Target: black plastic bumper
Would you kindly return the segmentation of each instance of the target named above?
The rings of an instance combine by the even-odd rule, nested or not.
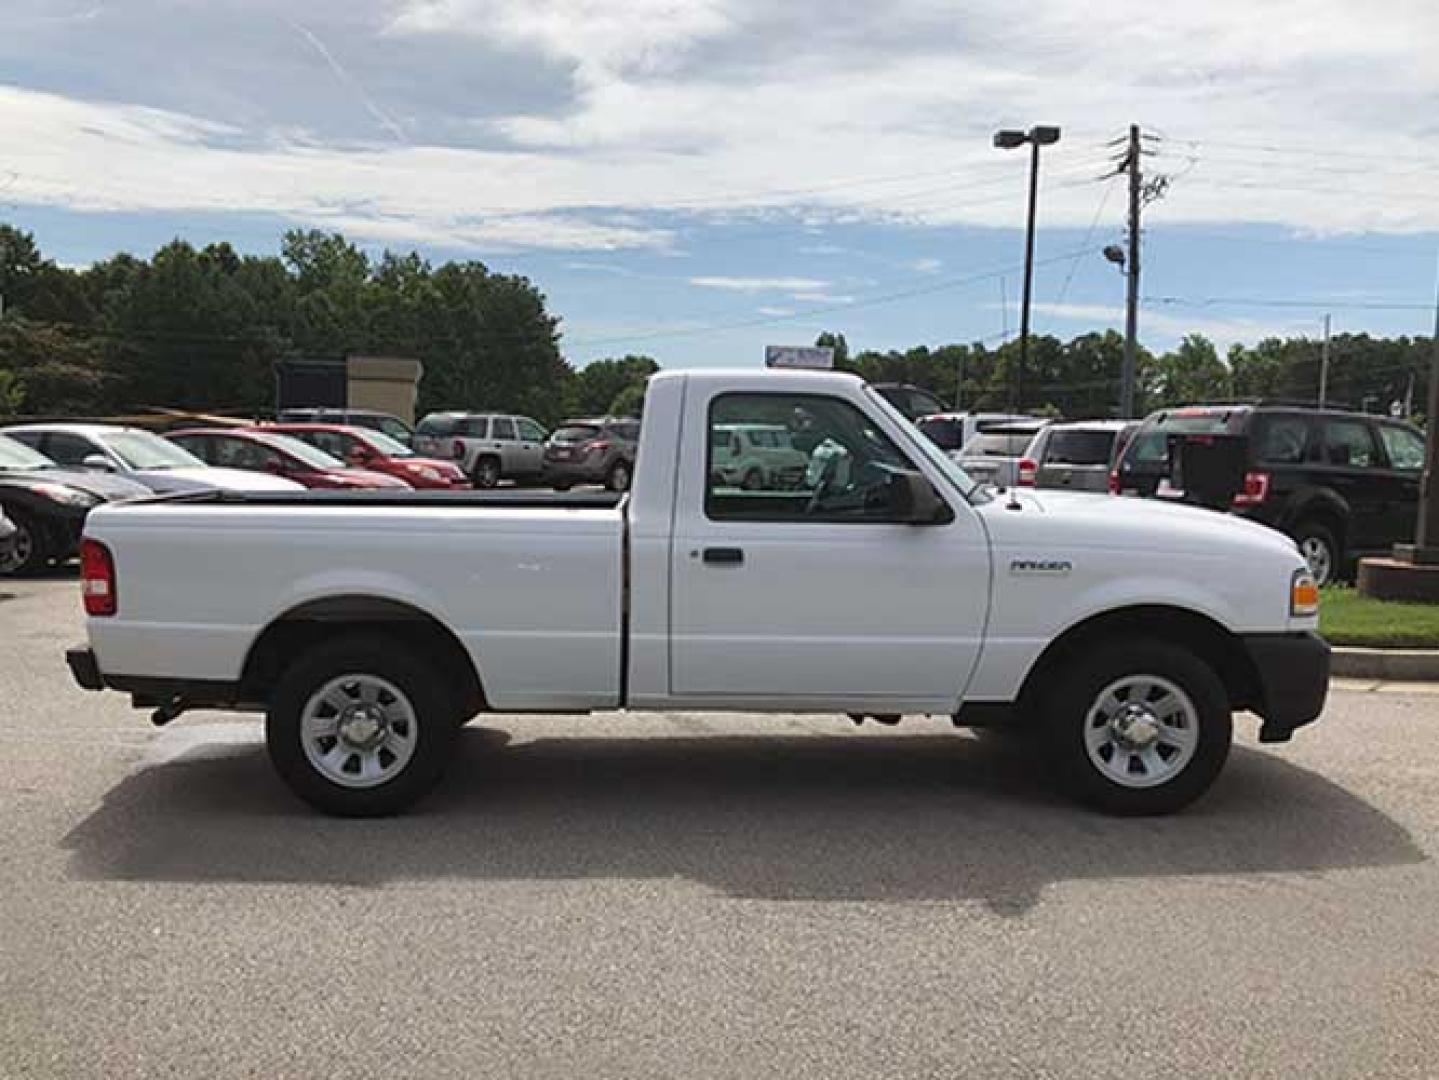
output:
[[[1260,700],[1254,709],[1264,720],[1260,733],[1260,742],[1282,742],[1290,739],[1294,730],[1320,718],[1327,697],[1331,651],[1329,645],[1315,633],[1243,635],[1242,641],[1252,661],[1258,679]]]
[[[91,649],[82,646],[68,649],[66,653],[66,661],[77,684],[85,690],[96,691],[105,690],[105,685],[95,655]]]

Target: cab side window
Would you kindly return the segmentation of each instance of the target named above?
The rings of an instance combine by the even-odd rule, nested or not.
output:
[[[918,470],[868,416],[846,401],[819,394],[722,394],[711,403],[705,509],[711,520],[875,523],[901,521],[897,490],[901,474]]]
[[[492,423],[492,438],[498,441],[515,441],[517,437],[514,420],[507,418],[495,418]]]
[[[543,428],[535,422],[526,418],[520,418],[517,422],[521,438],[530,442],[544,442],[547,436]]]
[[[45,435],[43,453],[60,465],[75,468],[83,467],[85,457],[101,452],[87,439],[77,435],[61,432],[50,432]]]

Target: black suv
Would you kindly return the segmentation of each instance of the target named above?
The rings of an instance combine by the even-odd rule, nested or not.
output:
[[[1109,485],[1114,493],[1175,499],[1228,510],[1280,530],[1295,539],[1321,585],[1346,574],[1358,556],[1388,552],[1393,544],[1414,538],[1425,446],[1421,432],[1397,420],[1357,413],[1290,406],[1261,404],[1185,407],[1149,415],[1120,456]]]

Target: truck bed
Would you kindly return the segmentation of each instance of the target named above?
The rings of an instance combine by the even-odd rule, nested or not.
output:
[[[607,491],[561,492],[522,489],[467,491],[377,489],[356,491],[320,490],[269,492],[205,491],[180,493],[139,500],[131,504],[167,504],[259,507],[310,506],[367,507],[542,509],[614,509],[624,500],[624,494]]]

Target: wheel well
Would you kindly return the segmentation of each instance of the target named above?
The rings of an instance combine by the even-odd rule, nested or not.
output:
[[[266,702],[287,667],[315,645],[341,634],[367,633],[385,635],[412,648],[445,675],[456,705],[466,719],[487,708],[483,687],[474,663],[459,639],[432,615],[402,602],[366,595],[344,595],[314,601],[298,606],[271,623],[250,647],[240,681],[240,698],[247,701]]]
[[[1289,531],[1296,534],[1304,524],[1313,523],[1324,525],[1332,532],[1341,551],[1347,546],[1347,518],[1338,508],[1324,503],[1315,501],[1304,505],[1294,516]]]
[[[1251,657],[1235,635],[1207,616],[1182,608],[1159,605],[1145,605],[1115,610],[1091,617],[1066,631],[1048,646],[1028,673],[1019,699],[1026,713],[1038,706],[1038,696],[1064,666],[1095,644],[1122,637],[1165,641],[1185,647],[1206,661],[1223,683],[1233,708],[1244,709],[1259,703],[1262,687]]]

